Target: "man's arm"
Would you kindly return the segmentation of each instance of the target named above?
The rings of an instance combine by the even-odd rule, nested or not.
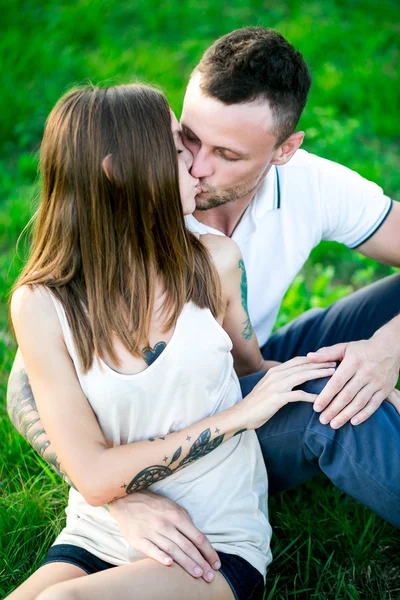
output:
[[[340,427],[350,420],[353,425],[358,425],[371,416],[394,389],[398,380],[400,367],[400,315],[396,317],[382,327],[368,340],[338,344],[322,349],[308,355],[311,361],[340,361],[340,366],[319,396],[315,406],[316,411],[322,411],[320,419],[322,423],[329,423],[334,428]],[[384,222],[369,240],[356,248],[357,251],[381,263],[393,266],[400,266],[400,202],[394,202],[391,210]]]
[[[383,264],[400,267],[400,202],[394,201],[390,212],[383,223],[370,239],[356,248],[358,252]]]

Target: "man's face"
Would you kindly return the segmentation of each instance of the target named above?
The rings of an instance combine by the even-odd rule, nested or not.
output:
[[[192,175],[200,180],[202,192],[196,196],[196,210],[207,210],[254,194],[270,167],[275,151],[276,137],[271,133],[273,125],[271,112],[266,102],[255,102],[232,105],[226,105],[217,100],[204,95],[200,88],[200,74],[195,74],[189,82],[184,101],[181,122],[183,133],[183,142],[193,155]]]

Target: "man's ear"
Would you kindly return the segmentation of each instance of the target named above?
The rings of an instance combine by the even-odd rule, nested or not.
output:
[[[301,131],[294,133],[284,142],[278,148],[275,152],[271,163],[278,166],[285,164],[290,160],[297,150],[301,145],[303,141],[305,133]]]
[[[109,154],[103,159],[102,164],[102,168],[108,180],[111,182],[113,181],[112,174],[112,156],[113,155]]]

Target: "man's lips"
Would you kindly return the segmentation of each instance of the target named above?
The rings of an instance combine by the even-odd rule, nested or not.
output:
[[[200,191],[197,193],[202,194],[210,193],[210,190],[203,188],[205,187],[200,186],[196,186],[196,190],[197,189]]]

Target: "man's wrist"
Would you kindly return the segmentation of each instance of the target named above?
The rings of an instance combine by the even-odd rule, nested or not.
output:
[[[371,340],[375,340],[380,343],[384,347],[389,349],[395,360],[400,370],[400,315],[399,315],[377,330],[372,337]],[[398,343],[395,342],[399,339]]]

